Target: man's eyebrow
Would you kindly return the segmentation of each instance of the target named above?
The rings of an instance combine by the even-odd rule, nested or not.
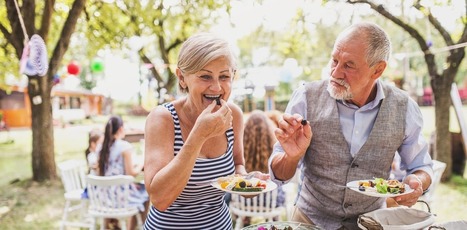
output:
[[[346,64],[350,66],[356,66],[355,62],[353,61],[347,61]]]

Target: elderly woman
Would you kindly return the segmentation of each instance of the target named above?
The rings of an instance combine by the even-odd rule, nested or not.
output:
[[[179,89],[187,95],[171,102],[157,107],[148,115],[145,128],[145,183],[152,205],[145,223],[145,229],[232,229],[232,222],[228,208],[224,201],[224,192],[213,187],[208,182],[217,178],[237,173],[245,174],[242,140],[243,128],[242,112],[239,107],[227,101],[231,93],[233,80],[236,68],[234,58],[227,42],[208,34],[204,33],[191,36],[181,47],[176,72],[179,82]]]

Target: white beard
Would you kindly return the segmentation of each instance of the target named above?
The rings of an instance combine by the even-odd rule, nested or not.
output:
[[[351,92],[350,91],[350,87],[347,82],[346,82],[343,80],[333,79],[334,81],[335,82],[345,87],[345,90],[335,87],[330,83],[328,84],[327,89],[327,90],[330,94],[330,96],[338,100],[348,100],[352,99],[353,96]]]

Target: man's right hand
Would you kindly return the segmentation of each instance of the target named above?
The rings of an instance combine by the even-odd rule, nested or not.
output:
[[[301,124],[303,118],[301,115],[297,114],[292,115],[285,113],[282,118],[279,122],[279,127],[275,130],[275,134],[277,139],[281,145],[286,154],[288,158],[298,161],[303,157],[310,143],[312,138],[312,134],[311,127],[308,122],[304,125]]]

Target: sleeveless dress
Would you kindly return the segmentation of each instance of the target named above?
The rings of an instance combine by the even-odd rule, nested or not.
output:
[[[126,175],[124,168],[124,162],[122,152],[132,149],[132,145],[128,142],[123,140],[117,139],[112,145],[110,149],[109,159],[105,169],[105,176],[122,175]],[[145,189],[144,185],[137,183],[133,183],[131,187],[129,201],[130,205],[137,207],[141,212],[145,211],[144,202],[148,201],[149,197]]]
[[[234,174],[235,170],[233,159],[233,148],[234,136],[233,129],[231,128],[225,132],[228,143],[227,150],[222,156],[212,159],[198,158],[195,164],[191,175],[185,188],[179,196],[166,211],[160,212],[151,205],[145,224],[144,229],[151,230],[155,229],[159,230],[166,229],[213,229],[217,230],[222,229],[232,229],[232,222],[229,210],[224,200],[225,192],[221,191],[206,183],[219,177],[226,176]],[[179,120],[174,106],[170,102],[163,105],[171,112],[174,122],[175,133],[174,146],[174,156],[176,156],[184,144],[182,138]]]

